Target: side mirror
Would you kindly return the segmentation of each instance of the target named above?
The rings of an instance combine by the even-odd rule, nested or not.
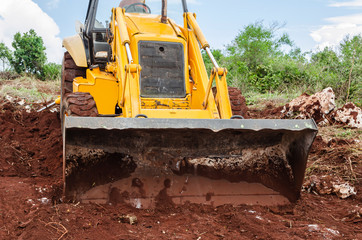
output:
[[[82,33],[84,30],[84,26],[81,22],[77,20],[75,23],[75,29],[77,33]]]

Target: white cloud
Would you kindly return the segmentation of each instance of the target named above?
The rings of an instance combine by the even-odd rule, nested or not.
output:
[[[333,47],[337,45],[348,35],[354,36],[362,33],[362,14],[357,14],[353,15],[350,15],[328,18],[324,20],[329,24],[324,25],[313,31],[309,35],[318,43],[317,47],[320,48],[329,47]],[[362,7],[362,0],[354,0],[350,1],[336,1],[327,5],[330,7],[348,7],[353,9]]]
[[[336,2],[329,4],[329,6],[334,7],[362,7],[362,0],[353,0],[355,1],[341,2]]]
[[[46,48],[47,57],[49,62],[53,62],[60,63],[63,55],[62,44],[62,39],[58,36],[60,32],[59,28],[53,19],[49,16],[36,4],[30,0],[0,0],[0,41],[5,43],[10,48],[14,34],[18,32],[22,33],[27,32],[31,29],[34,29],[38,35],[42,37]]]
[[[321,48],[328,47],[332,47],[337,45],[348,35],[354,36],[362,33],[362,14],[356,14],[354,15],[350,15],[328,18],[324,20],[328,23],[327,24],[318,28],[318,29],[311,32],[310,35],[313,39],[315,41],[319,44],[317,47]],[[340,2],[335,2],[328,5],[331,7],[346,7],[357,8],[362,7],[362,0],[352,0],[354,1]]]
[[[48,8],[52,9],[57,8],[60,1],[61,0],[49,0],[47,4]]]

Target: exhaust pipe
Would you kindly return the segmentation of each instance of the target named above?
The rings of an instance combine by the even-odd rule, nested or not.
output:
[[[182,0],[183,10],[184,8],[184,13],[187,13],[188,11],[187,3],[186,0]]]
[[[165,24],[167,24],[167,0],[162,0],[162,13],[161,22]]]

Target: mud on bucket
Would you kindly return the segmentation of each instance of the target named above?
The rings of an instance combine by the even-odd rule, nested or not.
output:
[[[226,204],[245,204],[275,205],[293,203],[299,198],[309,151],[317,132],[317,128],[313,120],[206,120],[91,118],[65,117],[64,150],[64,196],[69,201],[76,201],[119,204],[117,203],[127,203],[139,208],[152,208],[162,204],[182,204],[186,202],[208,204],[216,206]]]

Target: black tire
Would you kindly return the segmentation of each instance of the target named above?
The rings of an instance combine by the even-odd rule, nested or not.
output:
[[[248,108],[247,108],[246,104],[246,100],[244,96],[242,96],[241,90],[235,87],[228,87],[229,97],[233,115],[236,116],[243,116],[244,118],[246,117]]]
[[[62,96],[66,93],[72,93],[73,91],[73,82],[74,78],[79,77],[86,77],[86,70],[87,68],[82,67],[78,67],[75,63],[69,52],[65,52],[64,55],[62,67]]]
[[[74,93],[66,93],[63,98],[64,114],[67,114],[67,116],[92,117],[96,117],[98,116],[98,112],[95,100],[94,99],[90,93],[80,92],[76,92]]]
[[[74,78],[79,77],[85,77],[86,75],[86,69],[88,68],[79,67],[76,65],[73,59],[69,53],[70,52],[65,52],[64,55],[62,64],[61,81],[61,103],[60,110],[61,126],[63,130],[63,117],[65,113],[64,102],[64,100],[65,94],[72,93],[73,91],[73,82]]]

